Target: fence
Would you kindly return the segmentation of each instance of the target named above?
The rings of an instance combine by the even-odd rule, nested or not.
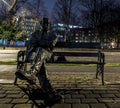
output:
[[[18,46],[22,47],[23,46],[24,47],[26,42],[24,41],[17,41],[19,40],[13,41],[9,41],[6,39],[0,39],[0,46],[13,46],[17,47]]]

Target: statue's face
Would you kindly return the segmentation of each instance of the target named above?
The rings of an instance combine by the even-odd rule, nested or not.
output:
[[[49,27],[48,29],[48,24],[44,24],[44,30],[48,31]]]
[[[49,31],[50,29],[50,23],[48,19],[49,18],[43,18],[42,27],[43,25],[43,30],[45,31]]]

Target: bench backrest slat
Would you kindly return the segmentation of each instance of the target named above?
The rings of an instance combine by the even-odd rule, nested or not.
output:
[[[92,48],[97,49],[101,49],[101,44],[99,43],[94,42],[96,43],[91,42],[93,43],[89,42],[57,42],[55,46],[55,48],[90,48],[94,49]]]

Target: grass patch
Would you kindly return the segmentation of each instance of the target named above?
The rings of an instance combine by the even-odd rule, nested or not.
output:
[[[110,67],[120,67],[120,63],[106,63],[105,66]]]
[[[53,66],[92,66],[90,67],[95,66],[97,65],[95,64],[76,64],[62,63],[47,63],[48,65]],[[107,63],[103,66],[108,67],[120,67],[120,63]]]
[[[17,62],[15,61],[0,61],[0,65],[17,65]]]
[[[75,64],[69,63],[71,64],[67,63],[47,63],[48,66],[92,66],[90,67],[95,66],[97,65],[93,64],[86,64],[88,65],[84,64]],[[0,61],[0,65],[17,65],[17,62],[15,61]],[[106,62],[105,67],[120,67],[120,63],[107,63]]]
[[[97,66],[94,64],[85,64],[87,65],[83,64],[79,64],[69,63],[47,63],[47,65],[54,66]]]

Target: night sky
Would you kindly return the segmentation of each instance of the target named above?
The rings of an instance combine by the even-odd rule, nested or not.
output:
[[[51,14],[54,4],[56,0],[44,0],[46,6],[48,10],[49,14]]]

